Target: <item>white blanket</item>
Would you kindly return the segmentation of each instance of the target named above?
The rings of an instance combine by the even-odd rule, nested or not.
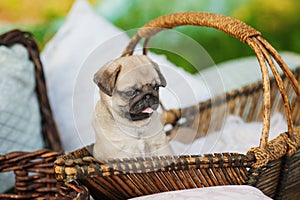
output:
[[[205,137],[195,139],[191,136],[196,135],[189,132],[189,130],[183,130],[183,133],[178,133],[186,136],[179,136],[171,141],[171,144],[175,154],[178,155],[193,155],[211,153],[236,152],[246,154],[251,147],[255,147],[259,145],[260,138],[261,136],[262,122],[251,122],[247,123],[243,121],[240,117],[231,115],[226,118],[223,128],[219,131],[210,133]],[[278,134],[286,131],[287,127],[285,119],[280,113],[275,113],[271,118],[271,125],[269,139],[274,139]],[[184,143],[182,140],[184,137]],[[190,136],[190,138],[186,138]]]

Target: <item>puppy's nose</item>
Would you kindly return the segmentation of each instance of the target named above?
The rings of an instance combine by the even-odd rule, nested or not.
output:
[[[148,94],[144,97],[147,99],[150,99],[150,94]]]

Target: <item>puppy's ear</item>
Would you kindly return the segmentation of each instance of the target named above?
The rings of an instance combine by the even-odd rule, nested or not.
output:
[[[165,78],[161,72],[159,68],[158,64],[152,61],[154,68],[158,74],[159,78],[161,82],[161,86],[164,87],[167,85],[166,79]]]
[[[121,65],[116,63],[110,62],[100,69],[99,71],[95,73],[94,77],[94,81],[97,85],[101,91],[110,96],[112,96],[113,91],[115,87],[118,76],[119,73],[121,69]]]

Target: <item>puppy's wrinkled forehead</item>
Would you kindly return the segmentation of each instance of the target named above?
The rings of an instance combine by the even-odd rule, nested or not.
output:
[[[146,56],[134,56],[130,57],[124,57],[118,61],[122,67],[122,69],[119,74],[117,84],[117,88],[120,90],[125,90],[133,86],[138,88],[146,84],[161,84],[161,82],[157,69],[158,68],[157,64],[152,61]]]
[[[145,55],[132,55],[134,56],[122,57],[106,64],[97,71],[94,75],[94,81],[102,92],[111,97],[115,89],[123,91],[133,87],[137,89],[141,87],[146,84],[150,84],[154,87],[160,86],[165,87],[167,83],[162,73],[161,73],[158,65]]]

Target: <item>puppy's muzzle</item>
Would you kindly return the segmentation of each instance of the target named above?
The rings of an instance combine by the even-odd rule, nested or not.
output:
[[[135,101],[134,101],[130,107],[129,113],[128,114],[128,118],[132,120],[133,121],[142,120],[147,118],[151,116],[153,112],[153,111],[157,109],[159,105],[159,97],[152,93],[148,93],[142,96],[143,97]]]

